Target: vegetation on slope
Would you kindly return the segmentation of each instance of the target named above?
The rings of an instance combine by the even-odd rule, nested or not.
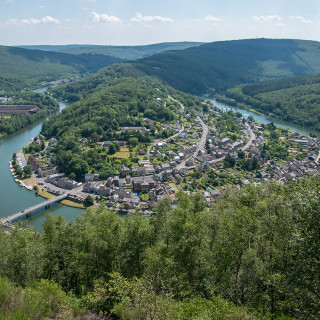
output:
[[[24,92],[16,94],[14,100],[10,103],[20,105],[18,104],[36,105],[41,109],[37,113],[28,115],[20,114],[13,115],[8,118],[0,117],[0,136],[8,135],[21,129],[52,113],[56,112],[58,109],[58,103],[51,97],[47,95],[35,93],[30,91],[24,91]]]
[[[138,68],[148,74],[157,76],[175,88],[187,92],[195,94],[202,94],[206,93],[208,89],[213,88],[217,90],[223,90],[239,84],[283,77],[308,75],[313,73],[320,72],[320,57],[319,53],[320,45],[318,42],[295,40],[259,39],[228,41],[210,43],[180,51],[175,51],[165,52],[137,61]]]
[[[90,209],[75,222],[66,222],[62,217],[50,218],[44,223],[44,234],[16,229],[10,233],[0,231],[0,275],[19,285],[25,285],[31,281],[42,279],[54,280],[66,291],[71,291],[79,297],[84,295],[83,304],[94,312],[115,313],[127,319],[252,319],[245,310],[236,309],[218,297],[257,312],[266,319],[319,319],[319,258],[319,212],[320,186],[318,177],[293,184],[282,185],[277,183],[255,186],[250,185],[243,189],[226,193],[212,209],[207,209],[205,199],[200,195],[191,196],[179,194],[178,206],[171,206],[168,200],[163,201],[158,208],[157,215],[147,220],[140,214],[122,218],[101,208],[96,211]],[[176,316],[165,318],[164,311]],[[223,308],[227,314],[219,314]]]
[[[227,90],[226,96],[234,100],[228,100],[229,103],[241,105],[245,107],[249,107],[269,115],[304,126],[309,127],[315,130],[320,130],[319,119],[320,121],[320,74],[310,76],[290,78],[268,81],[242,86]]]
[[[180,93],[170,87],[163,84],[160,80],[147,76],[130,76],[136,73],[130,64],[122,64],[105,70],[105,73],[101,72],[97,76],[93,76],[76,83],[65,85],[53,90],[55,94],[61,95],[65,98],[77,101],[57,116],[53,117],[43,124],[42,134],[49,138],[53,136],[58,139],[58,144],[53,151],[52,161],[62,171],[68,175],[72,173],[77,179],[82,180],[85,173],[91,171],[99,173],[101,177],[107,177],[114,173],[114,159],[106,159],[106,154],[102,148],[96,148],[96,141],[120,140],[129,142],[131,138],[136,138],[137,143],[149,143],[154,140],[156,130],[159,138],[165,138],[171,135],[169,131],[160,129],[142,133],[129,131],[121,132],[120,127],[140,127],[149,126],[144,122],[144,118],[163,123],[168,123],[174,119],[178,120],[174,112],[177,108],[173,101],[168,101],[166,105],[157,103],[157,97],[165,101],[169,95],[179,96],[179,100],[185,102],[186,107],[201,108],[201,99]],[[84,150],[79,140],[86,137],[94,148]],[[128,159],[123,159],[118,166],[129,166]]]
[[[15,89],[38,85],[42,81],[51,81],[68,77],[72,77],[83,74],[96,72],[98,70],[113,63],[119,62],[122,60],[117,58],[98,54],[93,55],[89,54],[75,55],[53,52],[47,52],[36,50],[29,50],[21,48],[0,46],[0,67],[1,71],[0,82],[0,89],[5,90]]]
[[[53,51],[74,54],[92,53],[93,54],[102,54],[119,58],[125,60],[131,60],[143,58],[163,51],[172,50],[182,50],[187,48],[202,45],[200,44],[204,44],[200,42],[170,42],[166,43],[162,43],[146,45],[132,46],[116,46],[108,45],[110,46],[96,45],[55,45],[47,46],[49,45],[29,46],[19,46],[28,49],[34,49],[48,51]]]

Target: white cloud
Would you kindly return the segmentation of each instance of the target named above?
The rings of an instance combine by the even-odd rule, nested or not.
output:
[[[136,16],[130,19],[132,21],[141,23],[156,22],[173,22],[173,19],[167,17],[157,16],[144,16],[140,13],[137,13]]]
[[[40,5],[39,8],[42,9],[46,8],[48,7],[44,5]]]
[[[43,23],[50,23],[59,24],[60,22],[59,20],[50,16],[47,16],[41,19],[42,24]]]
[[[281,22],[282,20],[282,18],[277,15],[268,15],[266,16],[253,16],[251,17],[254,21],[263,22],[263,23],[268,22]]]
[[[7,20],[7,24],[12,24],[16,25],[20,24],[35,25],[42,23],[45,24],[49,24],[47,23],[54,24],[60,24],[60,21],[57,19],[50,16],[47,16],[40,19],[34,19],[34,18],[18,20],[16,19],[9,19]]]
[[[223,21],[223,19],[213,16],[208,15],[208,16],[205,17],[205,21],[208,22],[218,23],[222,21]]]
[[[7,22],[7,24],[18,24],[19,20],[18,22],[18,19],[15,19],[11,18],[13,19],[8,19]]]
[[[95,12],[92,12],[91,15],[92,21],[95,22],[104,22],[117,23],[121,22],[121,18],[120,20],[119,18],[114,16],[110,16],[106,14],[99,14]]]
[[[305,17],[299,16],[290,16],[289,18],[293,20],[297,20],[305,24],[309,24],[309,25],[314,23],[314,21],[303,18]]]

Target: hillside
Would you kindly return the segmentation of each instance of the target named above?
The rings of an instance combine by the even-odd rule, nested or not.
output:
[[[241,86],[227,90],[226,96],[235,101],[225,101],[232,104],[237,103],[242,103],[244,107],[248,106],[259,111],[276,117],[288,121],[298,124],[302,126],[306,126],[319,131],[320,129],[319,121],[320,117],[320,74],[310,76],[289,78],[265,81],[254,84]]]
[[[246,40],[226,41],[210,43],[180,51],[172,51],[160,53],[136,62],[138,68],[147,74],[157,76],[175,88],[183,91],[195,94],[202,94],[211,88],[219,90],[223,90],[239,84],[253,82],[270,79],[294,76],[302,76],[320,72],[320,43],[311,41],[297,40],[265,39],[250,39]]]
[[[56,45],[20,46],[21,48],[42,50],[45,51],[53,51],[74,54],[81,54],[85,53],[98,54],[102,54],[116,57],[122,59],[127,60],[131,60],[138,59],[150,56],[163,51],[172,50],[183,50],[187,48],[198,46],[204,43],[201,42],[169,42],[165,43],[162,43],[146,45],[134,46],[115,46],[107,45],[109,46],[97,45]]]
[[[297,183],[249,186],[242,190],[236,190],[219,199],[213,208],[205,209],[204,200],[200,195],[190,196],[180,193],[178,206],[171,206],[167,200],[159,206],[158,214],[148,219],[138,214],[121,217],[101,207],[97,211],[89,210],[74,222],[67,222],[61,217],[49,217],[45,223],[43,235],[31,230],[16,229],[10,234],[4,230],[0,230],[0,275],[15,283],[15,287],[6,280],[0,279],[0,315],[2,319],[16,319],[17,312],[24,314],[18,319],[72,319],[78,305],[76,297],[83,296],[81,305],[97,313],[119,319],[252,319],[319,319],[319,201],[319,181],[317,178]],[[73,294],[67,295],[61,291],[60,286],[66,291]],[[248,314],[248,309],[257,316]],[[240,307],[235,308],[232,302]]]
[[[67,77],[72,77],[83,74],[96,72],[98,70],[113,63],[122,61],[118,58],[102,55],[97,55],[87,54],[75,55],[53,52],[47,52],[36,50],[31,50],[13,47],[0,46],[0,67],[1,71],[0,80],[0,89],[9,89],[22,88],[26,86],[33,86],[42,81],[51,81]]]

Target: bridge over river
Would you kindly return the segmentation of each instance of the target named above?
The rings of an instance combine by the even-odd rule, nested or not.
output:
[[[7,217],[0,220],[2,224],[9,222],[13,223],[18,221],[21,220],[25,220],[35,215],[52,207],[68,197],[68,193],[64,193],[64,194],[54,197],[34,206],[21,211],[17,213]]]

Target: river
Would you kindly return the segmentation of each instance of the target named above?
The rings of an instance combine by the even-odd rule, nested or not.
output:
[[[236,107],[233,107],[223,103],[217,101],[213,99],[206,99],[209,100],[215,106],[221,110],[225,112],[231,110],[234,112],[239,112],[244,116],[242,117],[247,118],[251,115],[256,122],[266,124],[272,122],[278,127],[293,130],[305,135],[309,135],[311,133],[315,134],[319,139],[320,137],[320,133],[311,129],[307,127],[300,126],[293,123],[262,115],[259,115],[250,111]]]
[[[9,162],[12,158],[12,154],[18,151],[28,143],[33,138],[39,134],[41,130],[43,120],[29,126],[1,140],[0,141],[0,217],[5,217],[44,201],[44,199],[35,196],[33,191],[29,191],[15,182],[9,169]],[[266,124],[273,121],[276,126],[293,130],[307,135],[312,131],[307,128],[298,126],[294,124],[260,115],[247,111],[247,110],[229,106],[223,103],[218,102],[214,100],[208,99],[217,107],[223,111],[227,111],[231,110],[235,112],[241,112],[245,118],[252,115],[255,121]],[[58,205],[47,211],[54,215],[63,215],[67,220],[71,220],[83,213],[84,210]],[[33,226],[36,230],[42,231],[42,224],[46,218],[45,211],[29,219],[28,223]],[[58,100],[59,106],[59,112],[65,108],[66,104]],[[40,93],[45,92],[47,88],[41,88],[33,91]],[[319,133],[315,132],[319,138]]]
[[[34,191],[30,191],[22,187],[17,183],[14,180],[9,169],[9,161],[11,160],[13,153],[17,152],[29,142],[33,138],[39,134],[41,130],[43,120],[41,120],[19,131],[0,140],[0,217],[5,217],[20,211],[36,204],[43,202],[43,198],[35,196]],[[50,211],[52,215],[62,215],[68,220],[74,219],[78,215],[82,214],[83,210],[58,205],[47,211]],[[43,222],[46,218],[45,212],[30,218],[27,222],[37,230],[41,231]],[[66,104],[58,100],[59,106],[59,112],[65,108]],[[45,92],[47,88],[41,88],[34,91],[40,93]]]

